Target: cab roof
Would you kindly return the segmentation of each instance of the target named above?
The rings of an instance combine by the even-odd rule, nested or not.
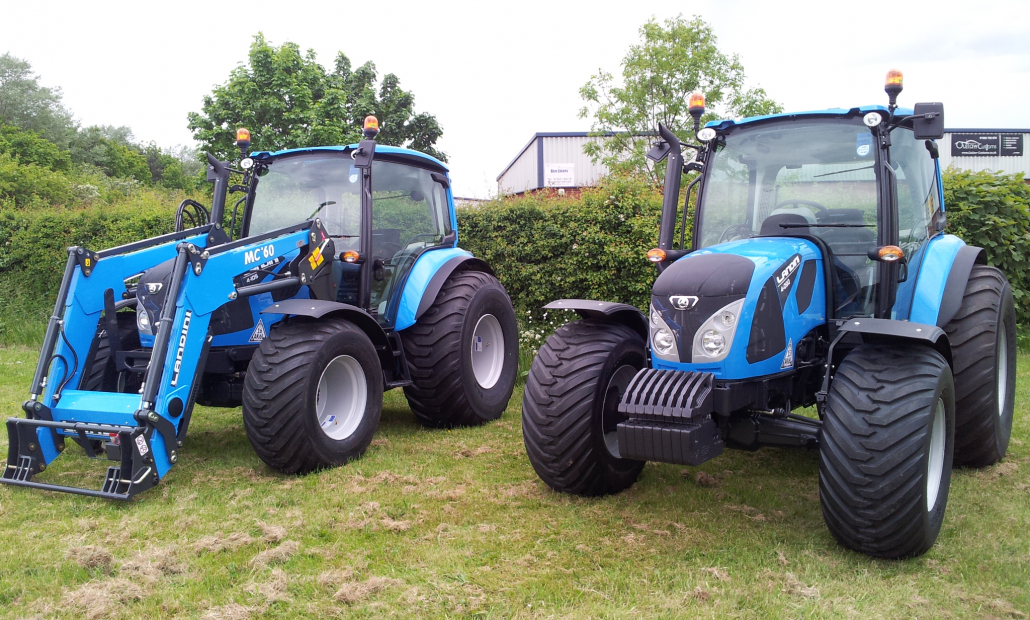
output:
[[[413,150],[399,147],[376,144],[376,155],[388,155],[393,159],[404,161],[417,165],[434,168],[446,173],[450,170],[443,162],[427,154]],[[321,151],[336,152],[347,152],[358,148],[357,143],[343,146],[319,146],[280,150],[275,152],[261,151],[251,154],[252,158],[261,160],[277,158],[283,156],[301,153],[308,153]]]
[[[743,118],[711,121],[704,126],[714,128],[718,130],[726,130],[732,127],[778,119],[790,119],[809,116],[814,117],[828,115],[844,117],[863,115],[869,112],[879,112],[885,115],[889,114],[888,107],[881,105],[874,105],[870,106],[861,106],[848,109],[842,108],[834,108],[821,110],[763,115]],[[895,117],[913,115],[912,108],[895,108]]]

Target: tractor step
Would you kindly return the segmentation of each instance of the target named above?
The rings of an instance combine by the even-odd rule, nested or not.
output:
[[[620,413],[628,414],[630,418],[660,422],[684,423],[701,418],[711,413],[714,378],[711,373],[702,372],[652,369],[645,368],[638,371],[628,386],[618,407]]]
[[[711,418],[714,378],[711,373],[701,372],[651,369],[646,368],[639,371],[630,382],[618,407],[619,412],[626,415],[627,419],[617,425],[619,452],[623,458],[665,462],[686,465],[698,465],[722,453],[724,446],[719,429]]]
[[[7,425],[9,440],[8,460],[0,479],[0,483],[46,490],[64,492],[110,499],[127,500],[134,495],[155,485],[159,477],[153,461],[150,441],[147,431],[142,427],[16,418],[8,418]],[[53,460],[65,447],[64,438],[70,436],[86,449],[88,457],[97,458],[90,444],[98,437],[109,441],[116,436],[120,447],[133,446],[133,449],[118,449],[121,465],[109,467],[100,490],[58,485],[34,481],[34,477],[46,469],[46,463]],[[122,471],[131,472],[130,476],[123,476]]]

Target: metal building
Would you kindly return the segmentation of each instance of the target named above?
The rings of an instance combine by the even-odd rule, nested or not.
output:
[[[1030,180],[1030,155],[1025,148],[1030,129],[960,129],[946,129],[944,138],[938,141],[941,169],[953,166],[961,170],[980,171],[1001,171],[1008,174],[1021,173],[1026,180]]]
[[[576,188],[595,185],[608,171],[607,167],[593,162],[583,151],[584,144],[602,139],[583,132],[543,132],[535,134],[526,145],[497,178],[499,195],[518,194],[543,188]]]

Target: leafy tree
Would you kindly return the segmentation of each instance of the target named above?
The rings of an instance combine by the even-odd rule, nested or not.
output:
[[[38,84],[38,77],[34,75],[28,62],[6,53],[0,56],[0,122],[34,132],[62,147],[66,147],[74,134],[76,129],[72,116],[61,104],[61,89],[43,87]]]
[[[617,85],[612,74],[600,69],[579,91],[586,104],[580,111],[580,118],[593,118],[593,130],[606,138],[585,147],[586,152],[611,170],[645,174],[654,182],[660,182],[665,168],[648,166],[645,156],[650,141],[639,136],[656,136],[659,122],[669,128],[682,139],[691,138],[693,121],[688,112],[689,94],[696,90],[705,94],[707,109],[703,122],[721,116],[749,116],[780,112],[782,107],[770,99],[762,88],[746,89],[744,70],[738,55],[726,55],[718,49],[716,36],[710,26],[698,16],[688,21],[679,16],[660,23],[653,18],[640,28],[641,43],[631,46],[623,60],[622,85]]]
[[[132,134],[128,127],[98,126],[91,126],[79,132],[71,142],[71,157],[74,162],[94,166],[109,176],[117,177],[132,178],[144,183],[150,183],[154,180],[146,157],[132,142]]]
[[[34,132],[26,131],[12,125],[0,125],[0,154],[7,154],[14,160],[23,165],[34,164],[55,171],[67,171],[72,164],[68,153],[58,148],[53,142],[44,139]]]
[[[245,126],[252,131],[252,150],[276,150],[309,146],[346,144],[358,141],[365,115],[376,114],[382,131],[376,141],[384,144],[409,147],[445,160],[445,155],[434,148],[443,131],[433,115],[414,112],[414,94],[400,88],[398,76],[386,74],[376,89],[377,74],[374,63],[368,62],[354,70],[343,52],[338,54],[331,72],[318,63],[313,49],[302,54],[298,45],[290,41],[273,48],[259,32],[251,45],[247,63],[233,70],[227,82],[203,99],[202,113],[189,113],[189,128],[205,150],[223,158],[235,155],[235,129]]]

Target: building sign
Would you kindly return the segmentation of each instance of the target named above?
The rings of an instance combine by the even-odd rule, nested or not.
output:
[[[574,174],[574,164],[570,163],[544,163],[544,187],[575,187]]]
[[[951,133],[952,146],[951,155],[964,157],[993,156],[1023,156],[1023,133]]]

